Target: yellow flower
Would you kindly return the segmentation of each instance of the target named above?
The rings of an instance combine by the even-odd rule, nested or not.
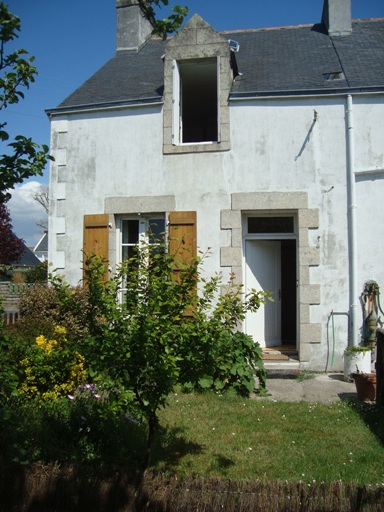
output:
[[[56,346],[58,346],[58,342],[55,340],[49,340],[47,343],[45,348],[49,353],[52,352],[53,348]]]
[[[47,340],[46,339],[43,335],[36,337],[36,343],[40,348],[45,349],[46,347]]]
[[[65,327],[57,325],[54,329],[55,334],[59,335],[60,336],[65,336],[67,332]]]

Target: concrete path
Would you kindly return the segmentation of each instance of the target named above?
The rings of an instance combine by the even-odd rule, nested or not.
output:
[[[267,389],[269,396],[265,397],[258,397],[255,399],[294,402],[301,401],[327,403],[333,402],[348,398],[358,399],[354,382],[345,382],[343,374],[331,373],[333,374],[310,374],[302,380],[298,379],[297,375],[289,375],[269,374],[267,380]]]

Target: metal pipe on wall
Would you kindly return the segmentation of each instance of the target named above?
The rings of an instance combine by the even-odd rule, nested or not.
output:
[[[354,129],[353,106],[353,100],[352,95],[347,95],[346,125],[347,153],[347,169],[348,191],[348,228],[349,250],[349,290],[350,334],[349,345],[354,346],[358,345],[358,323],[357,316],[358,312],[357,269],[357,246],[356,223],[356,211],[355,174]]]

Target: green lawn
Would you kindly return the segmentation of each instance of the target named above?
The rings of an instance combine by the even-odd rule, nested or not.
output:
[[[304,403],[289,403],[273,402],[261,399],[243,399],[229,394],[222,396],[208,393],[203,395],[189,394],[176,394],[170,397],[169,407],[161,412],[161,424],[164,429],[152,463],[154,469],[181,476],[220,477],[239,479],[258,479],[315,482],[341,481],[362,484],[376,484],[384,482],[384,411],[367,404],[338,402],[330,405]]]
[[[247,399],[231,394],[220,395],[209,392],[202,394],[174,394],[169,397],[169,406],[160,412],[161,427],[153,452],[149,472],[168,476],[273,481],[303,482],[307,485],[323,482],[338,482],[359,484],[384,484],[384,410],[361,402],[322,404],[276,402],[261,398]],[[1,432],[0,443],[4,463],[17,462],[24,464],[84,464],[95,469],[113,467],[135,473],[142,466],[146,450],[146,425],[113,414],[113,404],[93,399],[93,406],[75,404],[65,398],[56,402],[38,403],[30,402],[9,404],[0,413]]]

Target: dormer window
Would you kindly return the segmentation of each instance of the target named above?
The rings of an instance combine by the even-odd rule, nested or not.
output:
[[[235,54],[231,49],[227,39],[219,34],[197,14],[192,17],[181,31],[166,43],[164,62],[163,153],[168,154],[193,153],[227,151],[230,149],[230,121],[228,100],[236,69],[234,65]]]
[[[218,76],[219,62],[219,58],[195,59],[180,61],[174,61],[173,66],[174,77],[173,86],[173,111],[172,144],[184,144],[218,143],[220,139],[219,134],[219,81]]]

